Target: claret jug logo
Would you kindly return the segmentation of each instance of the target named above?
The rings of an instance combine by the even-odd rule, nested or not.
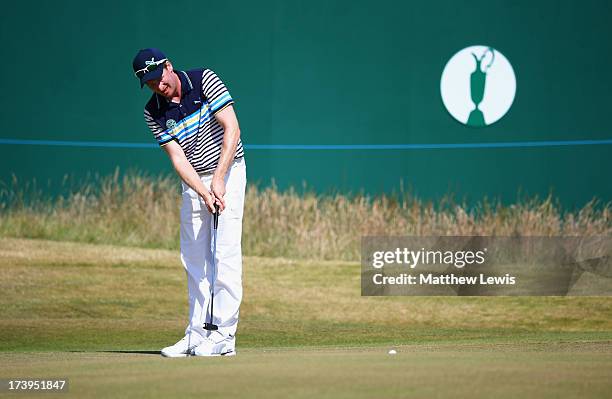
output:
[[[456,53],[447,63],[441,76],[441,94],[444,105],[450,114],[458,121],[468,126],[475,127],[481,127],[493,124],[504,116],[508,111],[513,103],[516,91],[516,80],[513,68],[504,55],[492,47],[479,45],[465,48]]]

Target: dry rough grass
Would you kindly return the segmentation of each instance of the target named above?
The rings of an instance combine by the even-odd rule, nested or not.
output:
[[[580,209],[573,211],[564,210],[554,198],[530,198],[507,206],[497,201],[484,200],[472,206],[454,201],[449,195],[436,202],[427,202],[406,194],[372,197],[360,195],[348,196],[341,194],[322,196],[311,193],[299,194],[293,189],[282,192],[273,186],[263,189],[251,184],[247,191],[244,225],[243,246],[245,254],[257,256],[281,256],[293,258],[359,260],[360,238],[364,235],[407,235],[426,236],[451,235],[544,236],[612,235],[612,205],[593,200]],[[178,234],[180,195],[177,178],[173,176],[150,177],[133,171],[121,176],[118,171],[113,175],[94,179],[53,200],[44,197],[32,183],[21,184],[15,180],[0,187],[0,236],[33,238],[173,249],[178,248]]]

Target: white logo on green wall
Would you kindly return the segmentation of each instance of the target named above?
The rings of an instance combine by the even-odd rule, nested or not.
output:
[[[497,50],[488,46],[472,46],[463,49],[456,53],[447,63],[441,76],[441,94],[444,105],[450,114],[457,120],[463,124],[474,127],[480,127],[490,125],[502,118],[509,110],[513,102],[516,91],[516,78],[512,67],[508,60]]]

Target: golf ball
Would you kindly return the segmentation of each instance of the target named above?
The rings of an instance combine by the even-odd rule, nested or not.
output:
[[[389,350],[388,354],[390,355],[394,355],[397,354],[397,351],[393,349]]]

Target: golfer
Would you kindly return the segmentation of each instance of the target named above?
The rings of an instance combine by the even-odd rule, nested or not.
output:
[[[234,102],[225,85],[213,71],[204,68],[187,71],[176,70],[164,54],[159,49],[149,48],[138,51],[133,61],[134,72],[142,87],[146,84],[153,93],[144,110],[145,121],[160,146],[166,152],[182,182],[182,205],[180,213],[180,248],[181,260],[186,271],[189,300],[189,318],[184,337],[175,344],[162,349],[161,354],[167,357],[234,355],[236,333],[242,296],[242,264],[241,243],[242,223],[246,178],[246,168],[238,121],[233,108]],[[219,213],[216,247],[212,248],[213,227],[211,221],[216,206]],[[210,311],[211,289],[214,285],[214,308],[212,321]],[[218,326],[216,331],[205,330],[203,324],[209,322]]]

